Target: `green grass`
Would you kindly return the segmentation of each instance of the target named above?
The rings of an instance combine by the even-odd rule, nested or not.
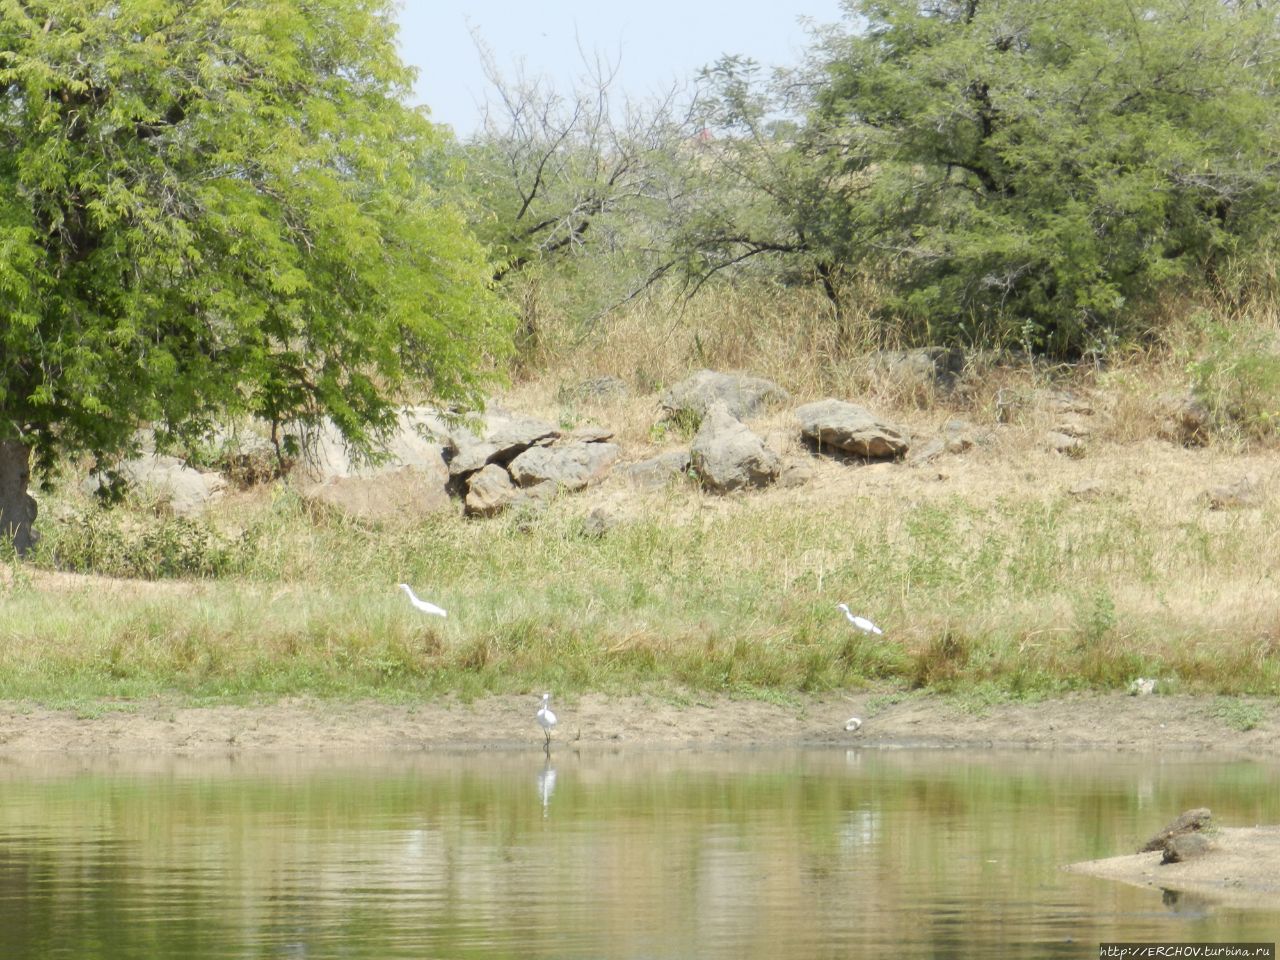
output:
[[[1280,694],[1280,662],[1273,644],[1274,598],[1259,598],[1246,610],[1234,602],[1236,584],[1256,580],[1257,557],[1268,556],[1278,519],[1270,515],[1237,522],[1202,511],[1162,522],[1142,502],[1079,503],[1065,497],[1029,495],[991,500],[945,497],[889,508],[866,497],[841,504],[838,512],[807,501],[771,506],[745,499],[712,511],[696,490],[679,487],[601,539],[581,536],[580,510],[569,497],[540,515],[475,522],[451,515],[384,529],[310,511],[288,489],[228,503],[207,522],[178,521],[137,503],[104,514],[72,498],[44,514],[44,539],[32,565],[11,567],[0,608],[0,697],[48,702],[177,695],[201,700],[239,701],[295,695],[404,701],[447,693],[468,697],[552,687],[560,692],[709,691],[772,699],[877,683],[959,694],[978,711],[995,698],[1036,696],[1074,689],[1123,689],[1135,675],[1170,677],[1192,692]],[[423,617],[411,609],[394,586],[403,580],[451,612],[447,620]],[[842,599],[881,622],[885,636],[869,638],[851,629],[833,606]],[[43,573],[55,568],[135,580],[58,580]]]

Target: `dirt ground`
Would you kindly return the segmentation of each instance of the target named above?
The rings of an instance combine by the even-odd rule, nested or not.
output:
[[[1067,871],[1128,883],[1136,886],[1160,888],[1165,891],[1165,901],[1172,906],[1194,909],[1198,903],[1211,903],[1240,908],[1259,908],[1275,910],[1280,901],[1280,826],[1261,826],[1253,828],[1220,828],[1210,836],[1211,848],[1202,856],[1185,862],[1161,864],[1162,852],[1138,853],[1069,865]]]
[[[611,697],[594,694],[552,703],[560,718],[554,737],[561,747],[663,749],[830,745],[847,748],[1022,748],[1052,750],[1107,749],[1122,751],[1211,751],[1218,756],[1280,758],[1280,710],[1272,700],[1257,700],[1253,728],[1242,732],[1228,723],[1222,699],[1156,695],[1077,696],[1030,703],[995,704],[979,709],[944,697],[867,692],[806,698],[784,703],[709,697],[675,700],[653,696]],[[540,699],[530,696],[495,696],[468,703],[448,699],[409,705],[288,700],[272,705],[191,707],[165,701],[107,702],[74,711],[0,702],[0,757],[47,752],[78,754],[162,753],[175,754],[518,749],[541,746],[542,735],[533,718]],[[844,729],[852,716],[863,720],[857,731]]]

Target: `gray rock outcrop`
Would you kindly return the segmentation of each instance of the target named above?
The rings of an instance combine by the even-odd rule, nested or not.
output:
[[[633,485],[643,490],[655,490],[663,487],[675,479],[687,476],[691,462],[690,452],[685,448],[666,452],[655,457],[627,465],[623,472]]]
[[[770,380],[742,374],[700,370],[675,385],[663,394],[660,404],[668,418],[687,416],[699,421],[708,414],[714,404],[722,403],[733,418],[741,419],[753,416],[770,403],[787,401],[789,394]]]
[[[732,415],[725,403],[715,403],[708,411],[692,444],[690,458],[692,468],[706,489],[721,493],[748,487],[763,487],[775,481],[780,474],[782,465],[780,457],[766,446],[762,439]]]
[[[519,502],[522,496],[506,469],[496,464],[488,464],[470,476],[465,501],[465,513],[470,516],[487,517],[494,516]]]
[[[800,423],[802,437],[822,452],[835,450],[870,459],[896,458],[906,453],[910,447],[910,440],[905,431],[890,422],[878,418],[861,406],[834,399],[828,399],[801,406],[794,411]]]
[[[381,521],[401,517],[417,517],[455,509],[448,493],[449,472],[444,459],[445,442],[438,438],[448,435],[450,428],[431,408],[413,408],[400,413],[397,427],[388,438],[382,455],[373,461],[348,450],[336,428],[327,423],[315,432],[299,468],[302,496],[310,502],[322,504],[358,519]]]
[[[508,414],[495,411],[486,415],[477,433],[465,428],[454,430],[449,436],[449,470],[452,477],[463,478],[489,464],[495,463],[505,465],[536,444],[549,442],[560,436],[560,431],[551,423],[539,418]]]
[[[512,480],[520,487],[527,487],[550,481],[567,490],[576,491],[603,479],[620,454],[620,448],[615,444],[603,442],[569,441],[545,447],[535,446],[520,454],[511,461],[508,467]]]
[[[188,517],[198,516],[212,503],[221,498],[226,488],[226,481],[220,474],[200,471],[187,465],[180,458],[164,455],[152,455],[119,463],[113,471],[131,489],[153,498],[177,516]],[[106,479],[96,474],[87,479],[82,486],[86,493],[96,492]]]

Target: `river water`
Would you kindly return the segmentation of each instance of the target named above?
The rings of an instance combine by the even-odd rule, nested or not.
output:
[[[1274,941],[1280,933],[1280,909],[1240,911],[1060,871],[1064,863],[1128,852],[1183,809],[1208,805],[1225,826],[1280,822],[1280,766],[1130,755],[823,750],[707,752],[625,750],[577,754],[560,746],[547,761],[540,751],[275,759],[0,760],[0,957],[117,960],[124,958],[757,958],[1095,958],[1100,941]]]

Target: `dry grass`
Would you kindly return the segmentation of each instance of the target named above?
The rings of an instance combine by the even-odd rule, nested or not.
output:
[[[921,463],[861,464],[814,457],[799,443],[789,406],[768,411],[751,423],[804,482],[746,495],[715,498],[683,482],[656,493],[634,491],[618,472],[600,487],[555,501],[545,513],[479,522],[446,515],[415,524],[364,525],[307,510],[287,488],[264,488],[227,498],[197,530],[169,524],[144,505],[102,521],[103,531],[141,527],[182,562],[209,558],[210,580],[139,583],[13,566],[0,588],[0,695],[51,699],[172,691],[219,699],[300,692],[334,696],[412,697],[431,691],[626,690],[658,684],[754,694],[834,688],[886,677],[908,686],[1038,692],[1077,687],[1121,687],[1141,674],[1193,689],[1280,694],[1280,592],[1275,544],[1280,541],[1280,497],[1269,435],[1223,428],[1205,448],[1185,448],[1158,438],[1169,397],[1187,394],[1191,365],[1222,337],[1223,317],[1168,326],[1148,347],[1089,368],[1001,362],[978,355],[952,393],[894,380],[867,355],[872,342],[865,315],[838,334],[828,306],[820,298],[769,289],[695,301],[684,310],[641,302],[584,343],[546,323],[540,345],[555,358],[524,372],[500,403],[571,425],[594,421],[614,428],[630,461],[688,442],[687,435],[657,426],[660,389],[699,368],[742,369],[777,380],[800,402],[828,395],[857,400],[926,442],[954,417],[968,421],[973,448]],[[86,549],[74,523],[49,520],[86,509],[69,490],[44,507],[48,554]],[[1202,491],[1245,475],[1259,478],[1259,501],[1238,511],[1211,510]],[[393,588],[403,579],[452,611],[447,622],[423,622]],[[629,396],[598,402],[574,397],[577,383],[604,374],[627,382]],[[1072,459],[1049,450],[1044,434],[1068,421],[1086,438],[1083,456]],[[833,609],[845,599],[887,628],[883,639],[858,636]],[[623,518],[603,539],[583,536],[583,517],[607,503]]]

